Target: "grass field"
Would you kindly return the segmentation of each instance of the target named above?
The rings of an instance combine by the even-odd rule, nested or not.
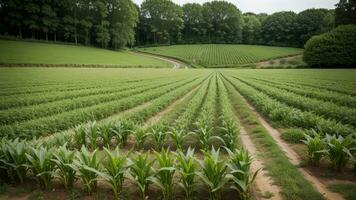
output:
[[[294,55],[301,54],[303,50],[302,49],[283,47],[271,47],[267,46],[247,45],[234,45],[212,44],[206,44],[202,45],[179,45],[156,47],[145,48],[141,48],[138,50],[145,52],[176,58],[183,60],[190,63],[207,67],[234,67],[246,64],[255,63],[261,61],[267,60]]]
[[[277,142],[270,129],[261,120],[262,116],[283,134],[287,131],[294,130],[309,134],[309,130],[315,130],[322,138],[336,134],[343,137],[350,137],[355,133],[356,121],[356,70],[209,70],[136,69],[60,68],[0,68],[0,135],[3,139],[0,143],[0,178],[6,177],[16,183],[20,182],[31,183],[31,178],[37,179],[39,185],[27,183],[19,194],[16,184],[0,184],[1,191],[0,199],[22,198],[26,195],[39,196],[45,199],[57,197],[69,198],[74,193],[65,191],[62,179],[47,175],[61,174],[61,166],[66,166],[66,170],[74,170],[72,177],[78,178],[74,188],[79,199],[95,194],[97,198],[113,199],[115,194],[128,199],[141,199],[148,195],[152,199],[159,199],[162,195],[177,198],[189,195],[195,195],[201,199],[222,197],[222,199],[237,199],[249,194],[249,190],[237,192],[231,189],[234,180],[243,180],[252,178],[250,170],[254,172],[257,168],[250,166],[238,166],[242,163],[251,163],[243,152],[232,152],[228,155],[223,148],[218,152],[214,151],[219,147],[231,149],[246,147],[249,152],[252,147],[258,150],[256,159],[263,164],[264,170],[275,184],[278,190],[255,191],[255,185],[247,184],[247,188],[252,189],[257,196],[279,196],[283,199],[303,200],[308,199],[324,199],[320,191],[313,187],[311,183],[318,184],[305,177],[301,171],[311,169],[307,160],[291,161],[285,153],[288,147],[279,145],[282,141]],[[343,172],[333,171],[333,179],[343,179],[345,172],[348,179],[356,180],[352,171],[352,158],[345,157],[347,162],[342,165]],[[330,173],[327,169],[334,167],[333,157],[324,154],[319,174]],[[124,184],[119,195],[115,189],[111,194],[106,186],[114,184]],[[120,149],[121,153],[94,151],[102,146]],[[35,165],[38,159],[57,160],[56,164]],[[61,160],[60,151],[62,156],[74,154],[67,161]],[[261,180],[270,178],[258,174],[257,187]],[[346,148],[352,149],[356,146],[355,139]],[[250,145],[240,138],[247,136],[251,141]],[[233,170],[241,170],[244,176],[236,175]],[[131,164],[128,166],[120,164],[120,159]],[[110,168],[111,161],[121,168]],[[124,183],[118,178],[113,182],[113,178],[127,177]],[[195,152],[186,152],[189,147],[195,147]],[[61,162],[73,162],[73,165],[61,165]],[[182,188],[177,185],[182,182],[189,184]],[[26,142],[11,141],[17,137]],[[332,188],[343,195],[343,189]],[[308,145],[299,144],[306,152]],[[192,166],[187,168],[182,167],[188,162]],[[139,182],[138,176],[148,181]],[[19,157],[15,162],[10,155]],[[319,180],[318,174],[309,173]],[[171,149],[166,151],[160,151],[163,147]],[[244,135],[239,134],[241,130],[246,131]],[[65,144],[67,148],[57,148]],[[140,170],[146,170],[146,174],[142,174]],[[112,156],[116,161],[108,160]],[[85,159],[93,160],[89,164]],[[197,176],[188,176],[197,172]],[[293,137],[300,137],[294,133]],[[237,179],[230,179],[232,175]],[[118,185],[112,187],[118,189]]]
[[[122,67],[173,67],[170,63],[147,56],[138,55],[131,53],[128,51],[113,51],[101,49],[81,46],[57,44],[53,44],[33,42],[16,41],[0,40],[0,63],[21,64],[37,64],[68,65],[90,65]]]

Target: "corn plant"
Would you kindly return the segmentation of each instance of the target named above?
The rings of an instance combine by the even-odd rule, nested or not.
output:
[[[56,174],[64,186],[67,191],[71,190],[73,187],[73,185],[76,180],[76,172],[72,167],[72,166],[74,159],[75,154],[74,151],[68,150],[65,143],[65,145],[61,146],[57,151],[55,151],[52,161],[55,163],[57,170],[56,169]]]
[[[156,126],[151,128],[151,132],[147,134],[149,135],[147,136],[151,136],[155,144],[156,149],[162,149],[163,146],[167,135],[168,133],[164,130],[163,126],[159,125]]]
[[[146,199],[148,187],[151,182],[151,177],[155,176],[154,175],[153,172],[152,167],[154,163],[154,160],[149,161],[148,157],[148,153],[141,153],[132,159],[128,159],[130,176],[129,177],[137,186],[139,188],[140,194],[141,199],[144,200]]]
[[[128,136],[132,133],[134,126],[134,124],[132,122],[128,121],[121,121],[115,124],[111,127],[111,132],[119,139],[121,144],[125,146],[127,142]]]
[[[179,186],[182,187],[185,193],[185,199],[190,200],[194,198],[195,189],[196,185],[196,173],[198,169],[197,170],[198,167],[196,159],[194,157],[194,150],[189,147],[186,153],[185,154],[181,151],[175,154],[176,156],[177,163],[176,168],[180,175],[180,177]]]
[[[223,134],[222,138],[224,141],[224,145],[231,150],[236,148],[237,140],[237,131],[236,125],[233,121],[228,119],[226,120],[223,119],[222,122],[222,127],[220,127],[222,130],[222,134]]]
[[[116,148],[112,153],[109,149],[105,148],[104,149],[106,157],[103,163],[104,170],[103,172],[97,171],[97,174],[101,177],[107,182],[109,183],[116,199],[119,199],[119,196],[122,190],[122,185],[125,177],[124,176],[125,172],[128,168],[127,163],[127,155],[121,154],[120,155],[119,150],[117,146]]]
[[[28,144],[23,141],[19,141],[18,137],[17,139],[16,139],[12,141],[8,141],[4,139],[1,142],[1,151],[2,157],[1,155],[0,162],[4,164],[3,168],[7,171],[8,176],[14,181],[18,181],[23,184],[27,171],[27,158],[26,154],[28,151]]]
[[[78,148],[79,149],[82,145],[87,146],[88,144],[86,134],[86,130],[84,126],[80,125],[78,126],[74,129],[73,141],[72,142],[74,147]]]
[[[182,150],[183,148],[183,146],[184,140],[187,135],[188,134],[185,134],[184,130],[177,127],[172,127],[170,132],[169,130],[168,134],[169,134],[171,138],[174,142],[175,145],[178,150]]]
[[[253,160],[246,150],[241,150],[235,149],[235,151],[233,152],[227,148],[226,149],[229,155],[229,161],[227,165],[230,170],[229,174],[227,176],[234,184],[233,188],[239,193],[240,197],[240,199],[245,200],[249,199],[250,197],[250,190],[252,186],[259,171],[258,169],[255,173],[251,173],[251,165]]]
[[[169,154],[170,154],[168,149],[166,150],[162,149],[160,153],[158,152],[154,152],[158,165],[159,169],[155,170],[155,176],[150,177],[150,180],[159,187],[161,188],[162,192],[162,196],[164,200],[169,200],[173,199],[173,178],[175,171],[175,160],[171,158]]]
[[[207,186],[209,190],[210,199],[215,200],[220,199],[221,196],[220,191],[223,186],[228,182],[227,171],[227,166],[225,163],[225,161],[220,159],[220,149],[216,150],[213,146],[211,152],[203,151],[204,155],[204,160],[200,161],[200,163],[202,171],[196,173]]]
[[[114,135],[113,133],[112,135],[112,130],[113,124],[109,123],[110,124],[101,125],[99,129],[100,129],[99,134],[100,136],[103,140],[104,145],[106,145],[106,147],[109,143],[110,145],[110,141]]]
[[[326,145],[324,140],[323,140],[319,134],[317,134],[313,129],[312,133],[315,135],[313,137],[307,134],[305,134],[305,140],[302,140],[302,142],[306,144],[308,151],[309,162],[314,165],[318,165],[320,161],[325,153],[325,151]]]
[[[100,135],[100,129],[96,122],[97,121],[94,121],[90,123],[89,126],[86,127],[85,130],[86,135],[89,139],[89,144],[90,148],[94,149],[97,148],[97,139]]]
[[[51,181],[53,178],[55,165],[52,161],[53,157],[53,150],[42,146],[43,147],[35,148],[31,148],[30,152],[26,154],[28,161],[28,166],[29,168],[35,176],[35,178],[39,184],[43,189],[49,189]]]
[[[212,135],[212,132],[210,128],[209,130],[207,126],[200,126],[202,127],[198,127],[198,129],[194,132],[189,133],[195,135],[198,139],[200,147],[204,150],[206,151],[209,149],[211,141],[219,141],[223,144],[225,143],[223,139],[222,138],[218,136]]]
[[[79,174],[79,175],[82,181],[85,186],[87,192],[90,194],[97,188],[97,182],[98,176],[97,172],[100,171],[100,162],[101,162],[98,158],[96,149],[94,152],[90,153],[85,146],[82,146],[81,151],[76,153],[75,158],[72,165],[71,165],[73,169],[80,173]]]
[[[327,134],[325,138],[326,138],[326,143],[328,148],[327,151],[328,156],[332,164],[333,169],[337,170],[338,171],[342,170],[346,165],[351,155],[350,149],[353,142],[350,136],[345,138],[341,136],[332,135],[334,136],[332,136]]]
[[[148,135],[145,131],[144,129],[138,128],[132,133],[134,133],[136,141],[135,142],[135,148],[140,149],[141,147],[142,149],[145,142],[145,140]]]

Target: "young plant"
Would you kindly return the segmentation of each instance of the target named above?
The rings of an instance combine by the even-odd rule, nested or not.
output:
[[[302,142],[306,144],[308,151],[309,162],[314,165],[318,165],[321,159],[325,153],[325,150],[326,146],[325,142],[321,137],[321,136],[314,131],[311,132],[315,135],[312,138],[309,134],[305,134],[305,140],[302,140]]]
[[[50,187],[51,180],[53,179],[53,173],[55,165],[52,161],[53,157],[53,150],[42,146],[43,147],[36,148],[32,148],[31,152],[26,154],[29,163],[28,166],[29,168],[35,176],[35,178],[39,184],[43,189],[49,189]]]
[[[106,157],[103,163],[104,171],[105,172],[98,172],[98,175],[105,179],[106,183],[107,181],[111,187],[113,192],[116,199],[118,199],[122,189],[122,183],[123,185],[125,171],[128,169],[127,162],[127,155],[119,153],[119,149],[117,146],[116,149],[112,152],[108,149],[104,148],[105,153]]]
[[[215,200],[220,199],[221,195],[220,193],[220,189],[228,182],[227,171],[227,167],[225,163],[225,161],[220,159],[220,149],[216,150],[215,150],[213,146],[211,152],[203,151],[204,155],[204,160],[200,161],[200,163],[202,171],[196,173],[208,187],[209,191],[210,199]]]
[[[138,128],[134,131],[135,139],[136,139],[135,143],[135,147],[136,149],[140,149],[143,148],[144,143],[146,138],[149,134],[146,133],[144,129],[140,128]]]
[[[326,135],[326,143],[328,147],[328,156],[332,164],[333,169],[340,171],[345,167],[349,159],[351,154],[350,150],[353,142],[350,136],[345,138],[341,136],[332,135]]]
[[[201,148],[205,151],[209,150],[210,144],[213,140],[219,141],[223,144],[225,143],[223,139],[221,137],[212,135],[212,131],[206,126],[200,126],[196,131],[191,133],[197,137]]]
[[[4,164],[3,168],[5,168],[9,177],[14,181],[18,181],[23,184],[27,171],[27,158],[26,153],[28,152],[28,148],[29,148],[27,143],[23,141],[20,142],[18,138],[12,141],[8,141],[4,139],[1,142],[1,150],[2,155],[0,159],[0,162]]]
[[[175,170],[175,161],[169,156],[170,152],[167,148],[167,150],[162,149],[160,153],[158,152],[154,152],[156,156],[156,159],[158,163],[159,167],[155,172],[155,176],[150,177],[150,180],[159,187],[161,188],[162,192],[162,196],[164,200],[169,200],[173,199],[173,178]]]
[[[127,142],[128,136],[132,133],[134,126],[134,124],[132,122],[128,121],[120,121],[112,126],[111,131],[113,134],[114,135],[119,139],[121,144],[125,146]]]
[[[227,165],[230,170],[229,174],[226,176],[234,183],[234,187],[233,188],[239,193],[240,197],[239,199],[246,200],[250,198],[250,190],[252,186],[259,171],[258,169],[255,173],[251,173],[251,165],[253,160],[246,150],[241,150],[235,149],[235,151],[233,152],[227,148],[226,149],[229,155],[229,161]]]
[[[170,132],[167,133],[169,134],[171,138],[174,142],[175,145],[178,150],[182,150],[183,149],[183,145],[185,137],[187,136],[184,131],[184,130],[177,127],[172,127]]]
[[[136,157],[132,159],[128,159],[129,165],[129,171],[130,175],[129,178],[138,186],[140,193],[141,199],[144,200],[146,199],[148,187],[151,182],[151,177],[153,177],[153,172],[152,167],[154,163],[154,160],[150,161],[148,158],[148,153],[141,153],[136,156]]]
[[[196,184],[196,179],[195,181],[197,169],[198,167],[196,159],[194,157],[194,150],[189,147],[186,153],[185,154],[181,151],[175,154],[176,156],[177,163],[176,168],[180,175],[180,179],[179,184],[183,189],[185,193],[185,199],[190,200],[194,199],[195,188]]]
[[[159,125],[156,126],[151,128],[151,132],[147,134],[150,136],[151,136],[155,144],[156,148],[157,149],[162,149],[163,146],[167,135],[167,132],[165,132],[163,127]]]
[[[86,134],[86,130],[84,126],[80,125],[76,127],[74,131],[73,140],[72,142],[74,147],[78,148],[79,149],[82,145],[87,146],[88,144]]]
[[[96,121],[92,121],[94,122],[91,122],[89,126],[85,128],[85,133],[87,137],[88,137],[90,142],[89,141],[89,145],[91,149],[96,149],[97,147],[97,139],[100,135],[100,129],[98,125],[97,126]]]
[[[73,187],[73,185],[76,180],[76,172],[72,167],[71,165],[73,164],[75,154],[74,151],[68,150],[66,144],[62,146],[55,152],[52,160],[55,164],[57,168],[57,169],[56,173],[67,191],[70,191]]]
[[[81,151],[79,152],[75,155],[75,159],[73,162],[72,168],[78,172],[81,179],[85,186],[87,192],[91,195],[92,191],[96,190],[97,186],[98,171],[100,171],[99,167],[101,162],[98,158],[96,149],[94,152],[90,153],[85,146],[82,146]]]
[[[237,131],[236,124],[231,120],[222,120],[222,124],[223,126],[221,128],[223,132],[223,134],[222,138],[224,141],[225,146],[230,149],[234,149],[236,148],[237,140]]]

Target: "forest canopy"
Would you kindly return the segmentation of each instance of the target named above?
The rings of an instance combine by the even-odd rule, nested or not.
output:
[[[312,36],[321,34],[331,30],[337,25],[355,23],[355,0],[341,0],[335,10],[319,9],[308,9],[299,13],[291,12],[278,12],[270,15],[263,13],[243,13],[239,10],[237,5],[224,1],[213,1],[202,4],[190,3],[181,6],[174,3],[170,0],[144,0],[140,6],[136,5],[130,0],[29,0],[25,1],[19,0],[0,0],[0,16],[2,20],[0,27],[0,34],[11,37],[67,42],[85,45],[92,45],[107,48],[119,49],[128,46],[210,43],[231,44],[255,44],[302,47]]]

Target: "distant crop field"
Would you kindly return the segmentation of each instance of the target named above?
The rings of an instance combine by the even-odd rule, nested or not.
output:
[[[85,172],[97,171],[93,176],[97,181],[81,195],[89,197],[94,190],[104,194],[107,199],[116,199],[112,195],[122,195],[134,200],[145,199],[137,197],[137,180],[131,179],[119,193],[108,193],[102,182],[113,184],[107,177],[119,177],[108,172],[109,166],[117,166],[119,170],[114,173],[128,179],[137,172],[147,171],[147,176],[154,178],[160,177],[159,172],[169,169],[170,181],[166,185],[172,187],[178,186],[184,178],[183,163],[190,163],[188,169],[193,178],[190,187],[194,187],[194,196],[208,196],[209,176],[214,173],[213,178],[235,176],[235,169],[249,177],[259,169],[251,167],[240,167],[241,163],[262,162],[269,176],[265,176],[260,172],[256,172],[259,178],[282,182],[278,186],[283,192],[283,200],[293,195],[299,199],[308,199],[323,200],[323,196],[301,172],[306,167],[300,167],[299,162],[310,167],[309,158],[305,154],[309,149],[308,142],[304,145],[300,140],[306,137],[311,145],[315,139],[326,143],[318,150],[331,151],[337,134],[338,141],[351,141],[340,144],[342,152],[355,147],[356,107],[356,70],[324,70],[320,69],[296,70],[274,70],[190,69],[186,70],[160,69],[80,68],[4,68],[0,69],[0,170],[2,175],[7,174],[16,181],[28,183],[31,177],[48,184],[40,187],[54,188],[63,195],[67,193],[63,186],[77,189],[77,185],[85,186]],[[58,180],[57,176],[44,177],[42,171],[56,175],[63,173],[50,160],[61,166],[61,161],[75,165],[62,164],[72,171],[70,185],[63,181],[50,185]],[[240,199],[241,194],[233,191],[229,181],[218,178],[216,182],[227,195],[216,194],[223,200]],[[278,137],[273,138],[271,129],[284,138],[293,139],[303,151],[300,157],[295,158],[297,164],[291,163],[290,156],[286,151],[293,152],[292,145]],[[160,190],[151,189],[155,182],[146,182],[147,190],[140,191],[141,197],[146,195],[153,199],[160,195]],[[344,161],[337,167],[351,174],[353,163],[352,157],[344,157]],[[9,185],[12,189],[0,195],[0,199],[8,199],[20,190],[18,185]],[[329,170],[336,158],[324,154],[321,158],[327,162],[321,170]],[[35,171],[37,159],[42,161],[42,155],[46,155],[46,161],[42,165],[50,168],[40,168],[41,172]],[[47,199],[54,199],[56,194],[52,190],[42,190]],[[186,194],[183,190],[171,193],[174,199]],[[253,146],[259,154],[247,153]],[[83,159],[94,160],[94,165],[86,163]],[[72,155],[68,161],[63,161],[64,155]],[[119,165],[121,158],[130,165]],[[256,188],[252,182],[246,185],[251,189]],[[240,176],[236,176],[236,181],[244,180]],[[271,128],[271,122],[279,128]],[[24,159],[13,160],[13,156]],[[29,194],[27,190],[19,195]],[[247,155],[257,155],[254,159]],[[262,180],[256,180],[256,184],[260,184]],[[275,196],[280,194],[271,190]],[[286,144],[281,146],[276,141]],[[14,169],[21,169],[18,174]],[[318,178],[314,173],[310,175]]]
[[[138,50],[150,53],[155,54],[177,58],[193,64],[201,65],[207,67],[222,67],[237,66],[271,59],[293,55],[301,54],[303,51],[302,49],[285,47],[272,47],[268,46],[246,45],[234,45],[212,44],[204,44],[202,45],[179,45],[156,47],[145,48],[141,48]]]
[[[81,46],[58,44],[53,44],[33,42],[16,41],[0,40],[0,63],[19,64],[41,64],[68,65],[75,64],[84,66],[89,65],[125,67],[172,67],[172,65],[168,62],[147,56],[137,55],[127,51],[114,51],[96,48]]]

